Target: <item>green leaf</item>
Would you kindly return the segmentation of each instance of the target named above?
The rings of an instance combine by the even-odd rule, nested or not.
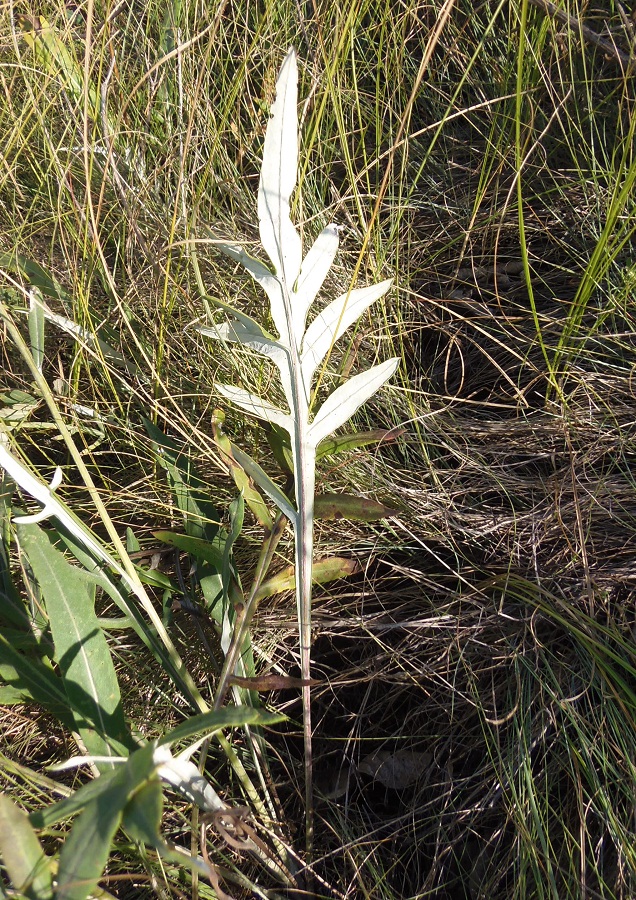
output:
[[[32,356],[37,369],[41,375],[44,358],[45,322],[43,309],[32,292],[30,298],[30,307],[28,317],[28,324]]]
[[[59,282],[47,271],[34,261],[18,253],[0,253],[0,267],[21,275],[32,285],[40,290],[46,296],[59,300],[70,303],[71,299],[69,295]]]
[[[17,527],[21,544],[43,594],[55,648],[55,659],[59,666],[76,725],[90,755],[125,757],[135,744],[125,724],[118,683],[109,648],[94,611],[94,584],[83,571],[70,564],[42,530],[36,525],[21,526]]]
[[[275,342],[277,340],[270,333],[260,326],[258,322],[249,316],[232,306],[214,297],[206,296],[206,299],[210,301],[213,305],[222,310],[231,318],[237,320],[251,335],[259,335],[267,341]],[[235,259],[237,257],[231,252],[235,245],[229,244],[223,241],[215,240],[214,242],[220,250]],[[274,277],[262,264],[258,263],[270,279],[274,281]],[[256,276],[250,267],[243,263],[248,270],[260,284],[262,283],[260,278]],[[209,229],[204,229],[210,234]]]
[[[6,794],[0,794],[0,854],[4,861],[4,865],[14,887],[21,895],[32,900],[48,900],[53,897],[53,885],[50,861],[44,853],[27,815],[12,802]]]
[[[221,410],[215,410],[212,419],[212,424],[215,441],[222,454],[224,460],[230,469],[232,476],[237,487],[242,493],[246,502],[259,522],[267,532],[271,532],[273,525],[273,519],[260,493],[254,486],[252,481],[243,468],[235,459],[231,442],[223,430],[223,425],[225,417]]]
[[[162,542],[183,551],[200,560],[204,561],[221,571],[223,566],[223,549],[224,541],[220,535],[212,542],[182,534],[166,531],[153,532],[153,537]]]
[[[312,570],[312,583],[317,584],[324,584],[337,579],[346,578],[361,571],[361,566],[356,560],[338,557],[332,557],[315,561]],[[261,585],[256,595],[256,599],[260,600],[264,598],[280,592],[294,590],[296,586],[295,566],[288,566],[266,581]]]
[[[258,709],[247,707],[229,707],[216,711],[212,711],[191,717],[159,739],[158,746],[171,745],[202,733],[212,734],[225,728],[232,727],[241,727],[245,725],[260,725],[265,726],[285,720],[285,716],[278,713],[271,713]]]
[[[221,516],[209,498],[209,486],[198,474],[195,467],[189,457],[178,444],[165,434],[149,420],[144,418],[143,422],[147,432],[155,445],[155,452],[158,461],[168,473],[170,485],[179,508],[183,514],[187,533],[192,536],[212,541],[218,530]]]
[[[321,458],[352,450],[375,443],[388,443],[394,441],[407,431],[403,428],[395,428],[388,430],[380,429],[343,435],[326,439],[322,441],[317,451],[317,458]]]
[[[235,445],[232,443],[232,451],[233,455],[236,460],[253,480],[290,520],[294,521],[297,515],[292,503],[278,486],[273,482],[256,461]]]
[[[164,645],[159,639],[155,628],[148,621],[139,607],[126,582],[114,580],[111,573],[101,568],[95,561],[94,557],[86,551],[82,543],[77,540],[76,536],[60,528],[58,535],[86,571],[85,577],[99,586],[112,598],[119,608],[130,621],[136,633],[170,677],[175,685],[186,697],[191,698],[191,691]]]
[[[37,828],[48,828],[67,819],[72,815],[82,810],[90,803],[103,793],[109,791],[111,782],[118,773],[118,769],[112,768],[98,777],[87,782],[69,796],[42,809],[34,811],[28,816],[32,825]]]
[[[163,807],[163,790],[159,777],[150,780],[141,787],[133,796],[124,809],[122,825],[126,832],[133,840],[150,845],[160,850],[166,846],[159,832]]]
[[[42,16],[29,16],[23,15],[18,17],[18,21],[27,42],[34,52],[37,59],[53,78],[59,80],[68,94],[74,101],[78,111],[83,108],[85,92],[90,104],[90,115],[97,120],[99,116],[100,103],[98,91],[90,80],[87,85],[83,68],[58,34],[58,30]],[[113,122],[108,128],[113,131]]]
[[[9,552],[11,537],[10,521],[12,513],[11,500],[13,489],[13,482],[3,470],[0,481],[0,623],[6,623],[26,633],[31,633],[31,622],[21,598],[14,585],[10,565]]]
[[[265,426],[266,436],[271,449],[278,464],[283,472],[293,475],[294,470],[293,455],[291,451],[291,447],[289,435],[286,431],[273,425]]]
[[[141,549],[139,542],[133,530],[128,526],[126,529],[126,549],[129,554],[137,552]]]
[[[42,705],[64,725],[70,730],[74,729],[75,721],[70,709],[68,699],[61,680],[41,660],[25,656],[17,651],[6,637],[0,631],[0,678],[15,691],[21,692],[26,699],[30,698]]]
[[[39,640],[34,632],[25,632],[20,630],[2,627],[0,631],[6,641],[15,649],[21,651],[30,653],[36,657],[53,656],[54,649],[52,644],[47,635],[43,635]]]
[[[160,831],[161,819],[163,808],[163,791],[159,780],[151,780],[140,788],[129,802],[124,811],[122,825],[127,834],[136,841],[143,843],[156,849],[162,858],[177,863],[180,867],[185,865],[190,867],[204,877],[209,877],[209,870],[204,862],[198,857],[192,857],[171,849],[164,840]]]
[[[352,521],[373,522],[394,515],[396,511],[374,500],[358,496],[346,494],[325,493],[320,495],[316,495],[314,503],[314,517],[326,520],[347,518]]]
[[[75,823],[61,850],[57,878],[56,900],[84,900],[95,888],[106,865],[114,837],[120,825],[124,809],[137,790],[147,781],[155,775],[154,744],[149,744],[132,754],[128,760],[114,772],[105,791],[89,801]]]

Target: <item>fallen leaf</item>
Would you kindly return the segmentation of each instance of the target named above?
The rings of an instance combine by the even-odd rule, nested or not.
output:
[[[251,690],[263,692],[317,685],[321,681],[314,679],[304,679],[291,676],[271,673],[271,674],[253,677],[246,677],[234,675],[229,677],[229,683]]]
[[[400,790],[412,784],[422,776],[432,761],[432,755],[426,752],[408,751],[404,750],[395,752],[387,751],[377,751],[364,758],[358,766],[358,772],[369,775],[388,789]]]

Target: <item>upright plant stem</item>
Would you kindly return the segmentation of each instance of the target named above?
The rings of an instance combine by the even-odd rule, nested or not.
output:
[[[305,774],[305,800],[306,850],[310,854],[313,841],[313,768],[311,702],[311,617],[314,501],[315,483],[315,450],[310,453],[299,454],[296,487],[298,511],[298,518],[295,524],[295,541],[296,589],[298,613],[301,663],[301,674],[304,684],[302,689]]]
[[[302,690],[305,777],[305,803],[306,849],[310,855],[313,840],[313,772],[311,698],[311,610],[313,563],[313,531],[316,451],[309,437],[309,406],[310,388],[304,381],[299,347],[293,337],[293,319],[291,299],[285,284],[283,291],[289,338],[289,356],[293,401],[292,412],[294,419],[294,457],[295,493],[297,512],[294,524],[295,550],[296,592],[302,679],[305,683]]]

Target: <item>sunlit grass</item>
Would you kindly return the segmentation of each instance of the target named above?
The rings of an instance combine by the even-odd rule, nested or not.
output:
[[[320,804],[325,846],[316,849],[317,874],[344,896],[431,897],[454,891],[469,897],[632,897],[635,893],[633,584],[634,491],[633,466],[633,84],[620,67],[534,6],[493,4],[454,8],[413,99],[413,86],[442,4],[359,2],[313,8],[291,2],[208,7],[185,0],[166,5],[94,6],[87,53],[85,10],[70,19],[61,4],[41,9],[67,49],[73,78],[33,55],[11,10],[0,29],[0,235],[0,252],[32,258],[60,281],[69,298],[44,297],[53,310],[100,334],[140,368],[133,374],[48,327],[45,372],[61,412],[122,538],[129,525],[144,544],[178,515],[140,421],[143,414],[185,443],[208,480],[212,502],[226,511],[234,489],[212,442],[213,381],[228,381],[237,361],[211,352],[190,326],[206,312],[206,294],[263,316],[262,300],[206,242],[206,227],[255,247],[255,194],[267,115],[280,62],[291,43],[299,50],[303,162],[294,213],[308,245],[329,219],[346,226],[327,292],[346,290],[356,268],[359,285],[393,275],[396,286],[383,308],[360,324],[349,346],[334,355],[327,384],[336,386],[338,372],[399,353],[401,381],[357,415],[360,428],[407,427],[397,442],[322,461],[319,476],[327,488],[368,494],[396,507],[395,517],[372,527],[339,520],[318,525],[318,551],[357,555],[364,575],[316,596],[314,661],[323,684],[315,692],[317,770],[336,748],[351,769],[348,793]],[[110,635],[132,725],[175,716],[179,704],[127,636]],[[20,722],[36,713],[11,711],[14,728],[25,736],[18,758],[7,726],[2,752],[33,770],[33,781],[2,763],[4,785],[28,807],[54,795],[41,764],[74,752],[56,730],[48,742]],[[429,749],[433,761],[413,787],[393,792],[356,773],[354,765],[374,747]],[[296,639],[292,604],[279,598],[261,607],[254,639],[262,668],[294,668]],[[301,822],[301,751],[292,727],[271,752],[285,817]],[[17,437],[36,465],[72,467],[42,406],[22,424]],[[154,873],[143,891],[197,893],[177,872],[121,844],[120,873]],[[276,466],[260,431],[228,409],[227,432],[272,469]],[[14,346],[4,341],[2,389],[31,390],[31,378]],[[214,684],[188,626],[176,621],[174,637],[205,683]],[[8,268],[2,298],[13,308],[24,306],[28,280]],[[255,564],[258,530],[250,520],[237,553],[247,572]],[[77,513],[95,523],[94,505],[79,482],[68,489]],[[272,373],[241,360],[243,383],[266,390]],[[73,403],[89,407],[103,419],[101,437],[93,431]],[[606,16],[620,46],[627,47],[619,15]],[[292,697],[275,698],[298,723],[301,711]],[[292,544],[285,538],[276,551],[287,564]],[[188,827],[175,803],[174,832]],[[247,859],[234,859],[237,869],[253,874]]]

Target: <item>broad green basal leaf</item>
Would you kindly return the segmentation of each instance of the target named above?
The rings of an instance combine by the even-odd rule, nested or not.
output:
[[[89,753],[100,756],[124,757],[135,745],[125,723],[117,678],[106,639],[100,627],[94,610],[95,584],[84,571],[70,564],[37,525],[20,525],[18,529],[21,547],[40,586],[50,623],[55,649],[55,659],[59,667],[75,721],[75,727],[80,733]]]
[[[50,900],[53,896],[51,864],[44,852],[26,814],[13,803],[6,794],[0,794],[0,852],[7,872],[15,889],[29,900]]]

